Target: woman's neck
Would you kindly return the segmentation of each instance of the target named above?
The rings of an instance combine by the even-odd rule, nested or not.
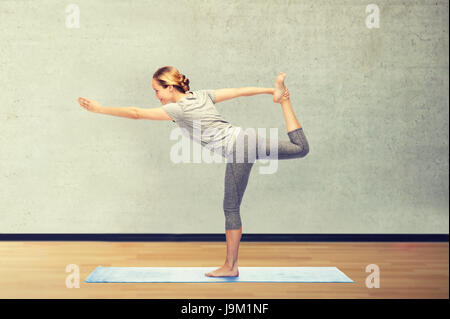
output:
[[[179,93],[175,98],[175,102],[177,102],[182,99],[188,96],[190,96],[193,94],[189,93],[183,93],[185,94]]]

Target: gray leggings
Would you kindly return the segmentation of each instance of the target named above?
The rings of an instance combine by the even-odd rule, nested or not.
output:
[[[256,159],[286,159],[301,158],[307,155],[309,151],[309,145],[301,127],[287,133],[290,141],[282,140],[277,140],[277,148],[278,152],[277,157],[270,156],[270,140],[256,134],[255,144],[250,143],[251,149],[252,150],[249,154],[248,134],[243,130],[239,133],[237,140],[242,139],[244,146],[243,148],[237,148],[237,142],[233,147],[232,157],[227,158],[225,177],[225,187],[223,204],[223,208],[225,216],[225,230],[241,228],[240,206],[248,181],[252,167]],[[266,155],[262,157],[263,153],[259,148],[259,138],[266,144]],[[247,139],[242,137],[247,135]],[[237,154],[242,156],[238,158]]]

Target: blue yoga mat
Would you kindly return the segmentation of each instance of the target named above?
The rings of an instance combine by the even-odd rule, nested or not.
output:
[[[211,277],[205,276],[205,273],[215,270],[218,267],[105,267],[99,266],[86,278],[85,282],[90,283],[167,283],[171,282],[184,283],[192,283],[197,282],[201,283],[218,282],[308,282],[337,283],[350,283],[354,282],[336,267],[239,267],[239,277]]]

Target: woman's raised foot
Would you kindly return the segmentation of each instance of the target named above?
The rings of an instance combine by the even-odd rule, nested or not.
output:
[[[280,72],[275,81],[275,85],[273,97],[273,102],[276,103],[280,103],[282,99],[284,94],[285,94],[287,89],[284,83],[284,80],[286,76],[286,74],[282,72]]]

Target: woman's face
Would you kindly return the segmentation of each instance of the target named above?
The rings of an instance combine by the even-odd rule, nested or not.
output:
[[[156,98],[160,100],[163,105],[164,105],[171,102],[173,93],[171,93],[170,88],[173,86],[168,86],[167,88],[163,88],[158,82],[157,80],[153,79],[152,82],[152,86],[155,92],[156,96]]]

